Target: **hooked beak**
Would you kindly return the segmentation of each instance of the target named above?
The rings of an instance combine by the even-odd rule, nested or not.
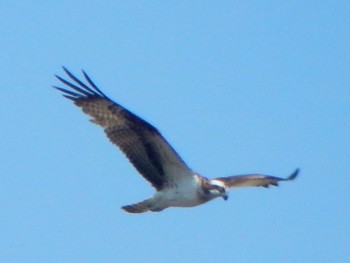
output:
[[[224,193],[226,194],[222,195],[222,197],[226,202],[228,199],[228,194]]]

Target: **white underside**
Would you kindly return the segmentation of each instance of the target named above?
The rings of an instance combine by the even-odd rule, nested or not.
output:
[[[199,205],[203,203],[198,197],[198,186],[199,188],[198,180],[195,176],[191,181],[185,180],[182,182],[177,182],[177,184],[170,188],[167,188],[161,191],[157,192],[154,196],[152,200],[153,205],[153,209],[160,210],[169,207],[191,207]]]

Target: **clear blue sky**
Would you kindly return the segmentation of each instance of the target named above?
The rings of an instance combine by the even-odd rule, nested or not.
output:
[[[350,174],[350,5],[347,1],[195,1],[0,1],[0,28],[1,32],[0,65],[1,78],[0,109],[1,130],[0,149],[0,262],[245,262],[350,262]],[[121,206],[145,199],[153,194],[153,189],[132,167],[121,153],[108,142],[100,128],[89,123],[85,115],[50,86],[59,84],[53,74],[63,75],[62,64],[81,77],[81,69],[85,69],[104,92],[157,127],[192,168],[207,177],[257,172],[285,177],[297,167],[301,168],[300,177],[277,188],[246,188],[232,191],[228,201],[219,200],[191,209],[168,209],[161,213],[130,215],[121,210]]]

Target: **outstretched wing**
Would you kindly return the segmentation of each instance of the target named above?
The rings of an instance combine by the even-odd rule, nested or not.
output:
[[[162,189],[164,185],[172,181],[176,181],[179,177],[183,176],[187,178],[192,175],[192,171],[163,137],[156,128],[109,98],[94,84],[87,74],[83,71],[87,84],[77,78],[65,68],[62,67],[72,82],[70,82],[56,75],[59,80],[72,90],[69,90],[54,86],[58,90],[63,92],[63,96],[71,100],[87,114],[92,117],[91,121],[103,127],[106,134],[112,143],[118,146],[127,157],[140,174],[146,179],[158,190]]]
[[[281,178],[267,175],[259,174],[252,174],[233,176],[216,178],[212,180],[215,181],[219,181],[223,183],[227,188],[234,188],[241,187],[256,186],[269,187],[269,185],[271,185],[278,186],[278,182],[283,181],[289,181],[294,180],[297,176],[299,172],[299,169],[296,169],[291,175],[286,178]]]

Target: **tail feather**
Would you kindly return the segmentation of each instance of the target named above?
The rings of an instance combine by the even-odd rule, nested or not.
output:
[[[133,213],[141,213],[146,212],[150,210],[150,200],[152,199],[147,199],[141,202],[130,205],[123,206],[122,209],[126,211],[126,212]]]

